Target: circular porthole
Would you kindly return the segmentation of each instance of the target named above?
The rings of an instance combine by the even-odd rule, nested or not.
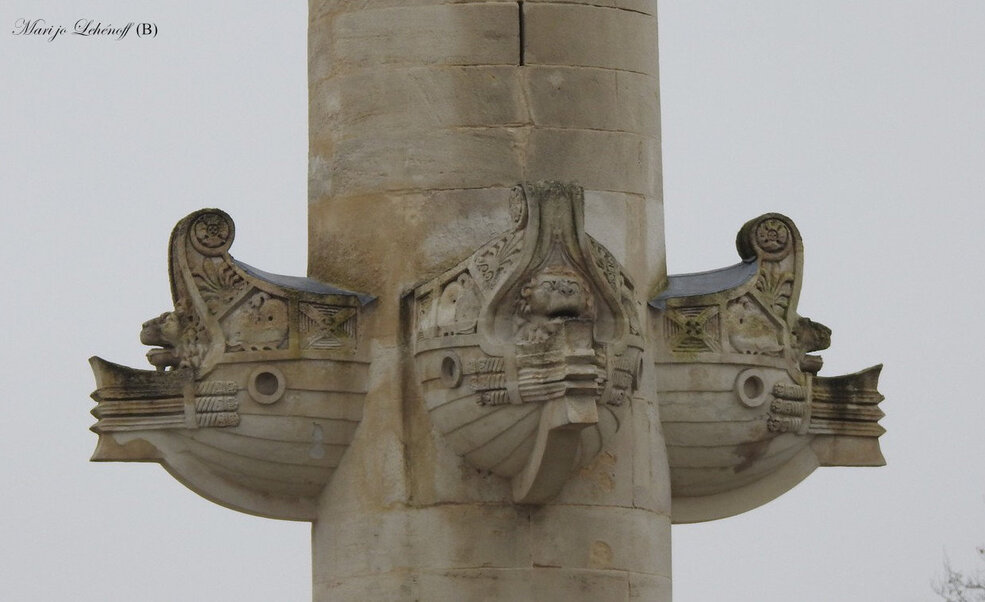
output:
[[[462,383],[462,369],[461,362],[457,355],[453,353],[448,353],[442,359],[440,365],[440,378],[443,384],[449,388],[456,388]]]
[[[258,403],[267,405],[279,401],[283,396],[286,389],[286,381],[281,371],[273,366],[267,365],[257,367],[251,374],[248,383],[248,390],[251,397]]]
[[[752,408],[762,405],[768,397],[769,389],[765,372],[760,369],[753,368],[745,370],[738,375],[735,385],[735,389],[741,403],[746,406]]]

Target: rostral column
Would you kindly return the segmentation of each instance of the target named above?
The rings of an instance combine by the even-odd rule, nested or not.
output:
[[[430,423],[408,362],[412,355],[399,299],[426,279],[440,275],[511,226],[506,206],[517,183],[550,180],[579,183],[584,189],[584,230],[607,248],[635,282],[640,301],[661,288],[666,277],[662,213],[656,1],[614,0],[603,2],[427,2],[312,0],[309,5],[309,276],[385,298],[366,319],[363,333],[374,363],[362,426],[324,497],[314,531],[315,599],[554,599],[577,600],[622,599],[631,589],[639,599],[670,600],[670,499],[668,471],[653,395],[635,397],[615,441],[590,464],[574,473],[566,487],[546,506],[516,505],[507,480],[462,458]]]
[[[134,369],[94,357],[97,444],[93,461],[157,461],[185,485],[214,502],[254,515],[312,522],[314,600],[671,601],[670,524],[720,519],[757,507],[788,490],[819,466],[881,466],[879,366],[841,377],[819,376],[832,331],[796,312],[803,275],[804,243],[792,220],[776,212],[753,218],[738,230],[736,265],[703,273],[666,276],[662,216],[656,5],[654,0],[473,2],[311,0],[309,10],[310,171],[308,277],[279,276],[244,264],[230,255],[236,225],[221,209],[200,209],[178,222],[169,241],[169,272],[174,308],[142,325],[151,370]]]

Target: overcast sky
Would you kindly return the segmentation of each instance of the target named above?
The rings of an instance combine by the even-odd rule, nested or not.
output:
[[[821,469],[780,499],[739,517],[674,529],[674,601],[918,602],[937,599],[929,588],[947,554],[958,568],[974,569],[976,545],[985,544],[985,402],[980,394],[985,207],[985,1],[899,0],[717,2],[684,0],[660,2],[662,116],[668,261],[672,273],[710,269],[735,263],[734,234],[747,219],[771,210],[793,217],[806,240],[805,282],[799,311],[834,330],[822,374],[842,374],[883,362],[885,469]],[[271,272],[302,275],[306,265],[306,4],[251,1],[161,2],[1,0],[0,5],[0,187],[4,341],[1,356],[8,425],[0,442],[0,593],[5,600],[144,601],[310,600],[309,525],[256,518],[221,508],[186,490],[155,464],[88,464],[96,439],[90,431],[93,381],[86,359],[93,354],[137,367],[146,365],[137,336],[141,322],[171,307],[166,265],[167,239],[174,222],[198,207],[221,206],[237,221],[236,258]],[[44,38],[12,35],[18,18],[39,18],[69,27],[82,18],[112,23],[153,21],[160,31],[155,39]]]

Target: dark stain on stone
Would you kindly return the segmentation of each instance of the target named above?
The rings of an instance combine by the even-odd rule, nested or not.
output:
[[[764,440],[745,443],[736,446],[735,453],[743,460],[733,468],[735,473],[740,473],[752,466],[754,462],[764,454],[770,442],[768,439]]]

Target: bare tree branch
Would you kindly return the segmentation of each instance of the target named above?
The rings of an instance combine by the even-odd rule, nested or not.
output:
[[[985,576],[980,570],[973,575],[967,575],[954,569],[951,565],[945,553],[944,568],[944,575],[932,584],[932,590],[946,602],[985,602]],[[977,551],[981,559],[985,562],[985,547],[979,547]]]

